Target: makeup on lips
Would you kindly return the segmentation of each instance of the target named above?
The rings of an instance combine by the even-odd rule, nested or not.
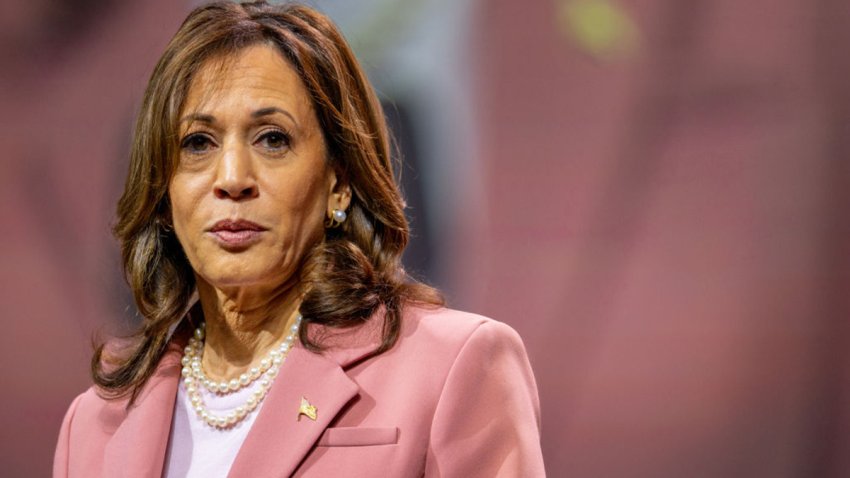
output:
[[[241,219],[231,220],[229,219],[216,222],[207,232],[212,234],[221,245],[232,248],[246,247],[259,240],[260,237],[267,229],[257,224],[247,220]]]

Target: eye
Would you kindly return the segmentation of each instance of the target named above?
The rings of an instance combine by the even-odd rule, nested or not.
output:
[[[182,149],[192,154],[201,154],[206,152],[212,148],[213,144],[212,140],[206,134],[195,133],[185,137],[181,144],[181,149]]]
[[[274,152],[279,152],[290,147],[291,142],[290,137],[287,133],[280,131],[274,130],[262,134],[258,140],[258,143],[265,148]]]

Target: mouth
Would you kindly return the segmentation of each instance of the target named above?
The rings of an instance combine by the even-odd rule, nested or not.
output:
[[[221,245],[228,249],[239,248],[244,248],[259,240],[261,236],[267,229],[253,222],[243,219],[231,220],[229,219],[216,222],[208,231]]]

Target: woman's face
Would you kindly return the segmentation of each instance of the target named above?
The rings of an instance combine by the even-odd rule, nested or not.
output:
[[[213,60],[204,65],[193,79],[180,118],[180,161],[168,186],[174,230],[198,278],[218,288],[253,286],[278,287],[293,276],[306,252],[323,237],[324,217],[335,208],[345,209],[348,205],[348,188],[338,184],[334,173],[327,160],[323,136],[305,86],[290,65],[270,46],[260,45],[245,48],[225,64]]]

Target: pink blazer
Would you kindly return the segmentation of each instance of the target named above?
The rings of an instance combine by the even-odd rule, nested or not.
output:
[[[341,331],[314,329],[332,346],[320,355],[297,346],[290,352],[230,470],[229,477],[532,477],[545,476],[539,441],[540,414],[535,382],[520,336],[509,326],[484,317],[452,310],[410,308],[406,311],[398,345],[380,356],[369,356],[379,339],[380,320],[371,320],[363,327]],[[180,359],[187,338],[181,333],[173,338],[157,369],[128,411],[125,401],[105,401],[91,388],[73,401],[63,421],[54,460],[54,477],[156,477],[162,474],[181,368]],[[298,415],[302,396],[317,408],[316,421]]]

